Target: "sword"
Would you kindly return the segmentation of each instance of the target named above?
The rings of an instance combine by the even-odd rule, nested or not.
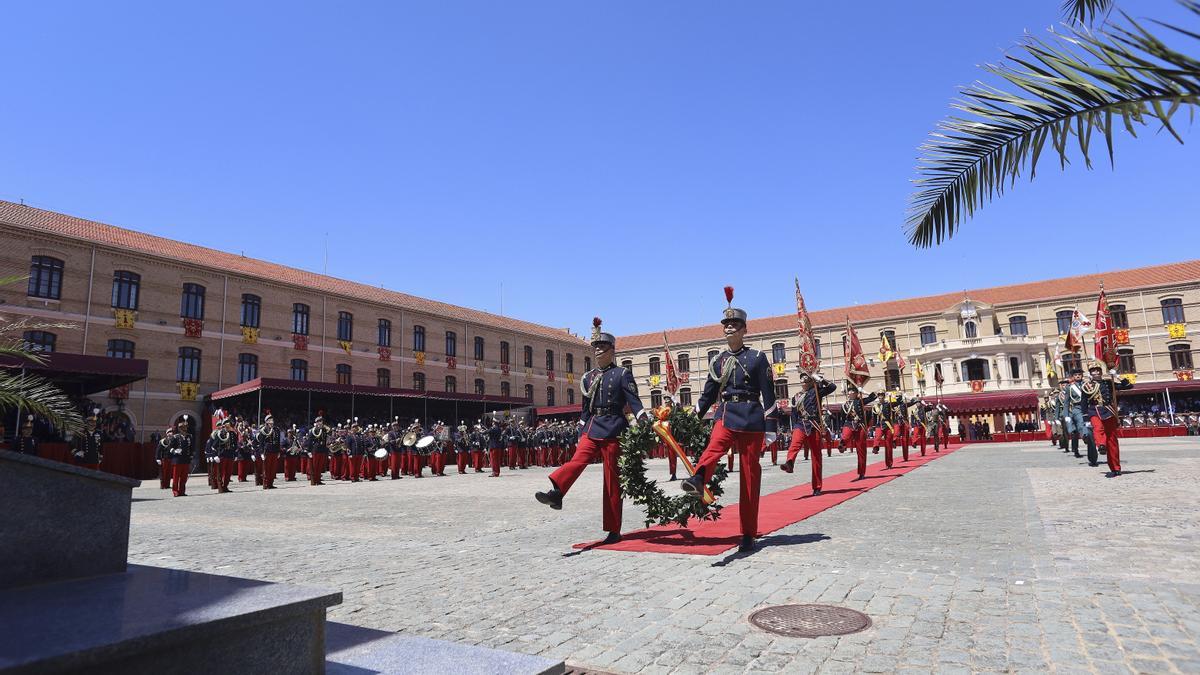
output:
[[[671,409],[667,406],[662,406],[654,411],[658,419],[652,424],[652,428],[667,446],[680,460],[690,476],[695,476],[695,468],[690,459],[674,437],[670,429],[670,423],[667,419]],[[706,484],[703,489],[702,500],[704,504],[709,505],[715,502],[715,497]]]

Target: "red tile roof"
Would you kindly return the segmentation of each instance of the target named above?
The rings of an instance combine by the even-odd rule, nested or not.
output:
[[[1183,262],[966,291],[966,295],[973,300],[993,305],[1039,302],[1054,299],[1096,295],[1102,280],[1108,294],[1123,290],[1200,282],[1200,259]],[[964,298],[962,291],[943,294],[809,312],[814,328],[842,325],[848,316],[852,323],[857,323],[940,313]],[[721,325],[715,323],[703,326],[667,330],[668,339],[672,346],[696,342],[719,341],[722,337]],[[793,330],[797,327],[795,313],[749,320],[749,329],[752,334],[774,333]],[[619,349],[626,350],[662,345],[662,331],[619,337]]]
[[[587,345],[581,338],[570,335],[567,331],[397,292],[173,240],[67,215],[0,200],[0,223],[31,231],[193,264],[203,268],[297,286],[349,298],[546,338],[558,341]]]

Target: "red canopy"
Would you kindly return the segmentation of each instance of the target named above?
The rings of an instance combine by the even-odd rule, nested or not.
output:
[[[966,414],[1034,411],[1038,408],[1039,396],[1036,390],[1008,391],[972,393],[943,396],[940,401],[953,414]],[[922,399],[935,402],[936,397],[926,396]]]
[[[261,390],[270,390],[359,395],[419,399],[450,400],[499,403],[503,404],[528,405],[528,399],[490,395],[451,392],[425,391],[332,383],[271,378],[258,378],[214,392],[210,396],[213,401],[234,397]]]
[[[16,370],[23,369],[49,379],[69,394],[89,395],[144,379],[147,375],[148,361],[144,359],[129,359],[61,352],[54,352],[41,355],[45,363],[38,363],[12,357],[0,357],[0,367]]]

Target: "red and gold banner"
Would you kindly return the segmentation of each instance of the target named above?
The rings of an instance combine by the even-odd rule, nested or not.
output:
[[[446,360],[448,370],[449,369],[456,369],[457,363],[456,357],[452,356],[448,356]]]
[[[182,322],[186,338],[198,338],[202,337],[203,329],[203,320],[198,319],[184,318]]]
[[[294,334],[292,336],[294,350],[306,351],[308,347],[308,335]]]
[[[390,348],[382,346],[378,347],[379,361],[390,361],[391,357],[391,352]]]
[[[675,395],[679,391],[680,384],[671,355],[666,333],[664,330],[663,334],[664,352],[664,356],[666,368],[666,389],[671,395]]]
[[[425,351],[414,351],[414,357],[417,365],[422,367],[425,363]]]
[[[1129,336],[1129,328],[1114,328],[1114,335],[1116,344],[1121,345],[1128,345],[1130,341]]]
[[[799,340],[798,369],[803,373],[810,374],[819,369],[819,360],[816,353],[816,347],[811,324],[811,320],[799,288],[798,278],[795,278],[795,295],[797,318],[797,328]]]
[[[1112,324],[1111,316],[1105,292],[1101,286],[1096,312],[1095,325],[1095,331],[1094,352],[1097,359],[1105,363],[1108,368],[1115,368],[1118,362],[1118,356],[1116,348],[1116,338]]]
[[[846,335],[844,339],[844,350],[846,354],[845,373],[845,378],[859,387],[864,386],[871,378],[867,362],[858,337],[847,317],[846,324]]]

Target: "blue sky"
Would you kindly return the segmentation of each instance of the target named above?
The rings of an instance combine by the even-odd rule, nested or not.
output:
[[[948,109],[957,87],[982,76],[977,64],[997,60],[1026,31],[1039,32],[1059,20],[1059,1],[852,3],[782,2],[550,2],[205,3],[53,2],[8,4],[0,60],[4,72],[0,197],[321,272],[328,232],[329,274],[490,311],[506,314],[585,333],[595,313],[618,335],[717,321],[727,283],[751,316],[790,313],[793,275],[814,309],[1195,258],[1199,250],[1200,137],[1185,131],[1186,146],[1147,129],[1137,140],[1118,138],[1116,169],[1042,166],[1038,178],[988,206],[950,244],[921,252],[906,245],[901,231],[917,147]],[[1170,0],[1122,3],[1134,16],[1179,17]]]

